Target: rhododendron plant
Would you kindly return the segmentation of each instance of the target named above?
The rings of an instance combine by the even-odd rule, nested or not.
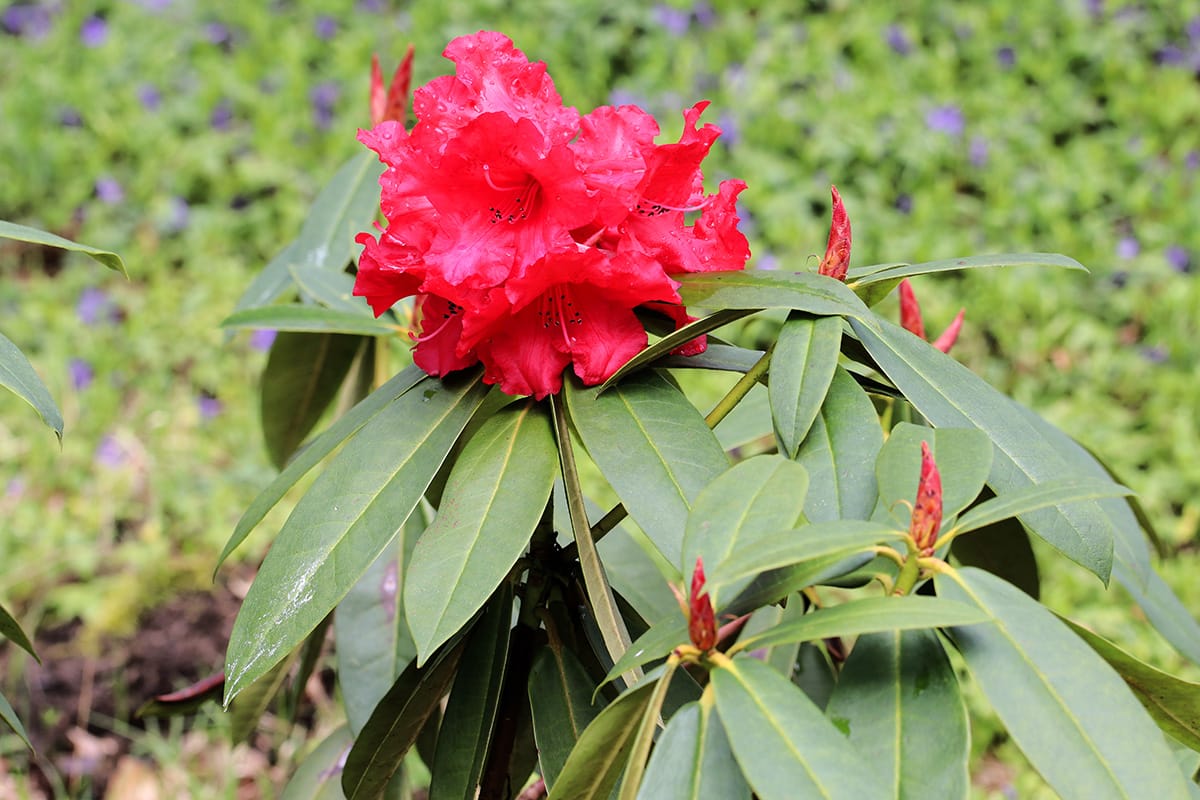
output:
[[[456,38],[445,50],[456,69],[416,90],[406,128],[407,61],[387,94],[375,69],[367,147],[336,173],[298,237],[254,282],[227,326],[278,328],[263,379],[264,436],[281,473],[241,518],[225,553],[237,546],[308,471],[329,460],[284,521],[247,595],[229,640],[224,689],[241,736],[293,668],[302,687],[331,629],[345,723],[309,756],[288,794],[314,797],[336,775],[346,798],[413,797],[425,762],[431,798],[757,798],[968,797],[971,738],[962,684],[969,681],[1048,784],[1066,797],[1186,797],[1186,779],[1161,730],[1199,750],[1198,725],[1153,698],[1200,703],[1196,688],[1148,667],[1041,605],[1038,560],[1058,554],[1125,590],[1181,653],[1200,654],[1200,627],[1152,570],[1147,538],[1127,494],[1091,453],[925,341],[906,278],[956,269],[1009,266],[1080,268],[1066,256],[1031,254],[850,267],[850,216],[835,188],[825,257],[816,268],[745,269],[750,246],[738,228],[738,179],[706,191],[701,167],[720,131],[702,121],[703,101],[685,109],[679,139],[660,143],[658,123],[636,106],[601,107],[582,114],[562,101],[546,71],[497,32]],[[874,309],[902,286],[903,327]]]

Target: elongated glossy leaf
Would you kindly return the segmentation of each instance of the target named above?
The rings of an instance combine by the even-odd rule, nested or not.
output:
[[[865,598],[822,609],[782,624],[756,635],[742,639],[731,651],[752,650],[792,642],[812,641],[837,636],[843,637],[897,630],[928,629],[940,627],[969,625],[989,620],[990,616],[976,607],[935,597],[910,595],[902,597],[881,597]]]
[[[53,247],[85,254],[106,267],[128,276],[125,266],[120,256],[114,253],[73,241],[39,229],[0,220],[0,238],[4,238]]]
[[[809,272],[793,273],[770,270],[746,270],[731,272],[701,272],[675,276],[680,283],[679,293],[685,305],[709,310],[787,308],[819,316],[841,316],[858,318],[868,325],[874,325],[873,317],[859,298],[841,282],[828,277]]]
[[[12,641],[36,659],[40,661],[30,641],[16,620],[4,607],[0,604],[0,635]]]
[[[949,520],[977,498],[989,475],[993,458],[992,444],[985,433],[973,428],[930,428],[909,423],[898,423],[892,430],[879,455],[876,466],[880,502],[884,512],[893,519],[900,518],[906,528],[917,493],[921,467],[921,442],[927,442],[940,472],[943,494],[943,519]]]
[[[1110,641],[1065,618],[1065,623],[1112,667],[1116,670],[1163,731],[1195,751],[1200,751],[1200,684],[1185,681],[1155,668],[1137,659]]]
[[[294,241],[288,244],[269,261],[254,277],[235,305],[235,312],[271,305],[294,288],[291,272],[291,266],[298,261],[300,250]]]
[[[267,450],[275,466],[281,469],[319,420],[337,393],[362,343],[359,336],[330,333],[303,333],[281,332],[274,340],[262,378],[261,405],[262,426]]]
[[[299,263],[317,265],[339,273],[349,262],[353,253],[354,237],[361,231],[368,229],[379,208],[379,189],[378,180],[383,168],[374,154],[364,151],[347,160],[317,196],[295,242]]]
[[[694,339],[731,322],[749,315],[753,311],[744,309],[721,311],[696,320],[654,342],[637,354],[624,364],[600,386],[599,391],[603,392],[628,374],[645,365],[669,354],[674,349]]]
[[[872,545],[903,540],[904,534],[891,527],[876,523],[852,520],[819,523],[792,530],[781,531],[759,538],[754,549],[734,551],[708,573],[709,591],[715,591],[743,577],[807,561],[813,561],[836,557],[841,558],[869,549]]]
[[[297,505],[279,533],[247,595],[233,627],[226,660],[226,702],[271,667],[302,639],[330,612],[381,553],[414,508],[486,392],[475,371],[438,382],[432,379],[399,397],[372,418],[332,462]]]
[[[662,674],[654,682],[654,689],[650,699],[643,709],[638,728],[633,737],[627,764],[617,800],[636,800],[650,749],[662,715],[664,703],[673,678],[679,665],[678,659],[671,658],[663,665]]]
[[[418,508],[407,520],[400,531],[337,606],[334,626],[338,664],[337,674],[350,731],[357,735],[378,703],[410,661],[417,655],[403,610],[403,581],[415,542],[425,527],[425,516]]]
[[[345,800],[340,783],[343,760],[353,744],[353,736],[348,726],[341,726],[328,735],[314,750],[305,757],[280,795],[279,800]]]
[[[950,553],[963,565],[977,567],[1000,577],[1036,599],[1040,597],[1040,577],[1037,560],[1027,532],[1016,519],[1008,519],[975,531],[969,536],[957,537],[952,541]]]
[[[520,558],[549,498],[557,471],[557,455],[552,430],[544,408],[530,401],[495,413],[476,431],[454,464],[435,520],[417,542],[405,580],[404,595],[406,615],[417,649],[419,663],[470,620]]]
[[[958,572],[961,584],[941,574],[935,579],[939,596],[976,605],[993,616],[996,622],[953,629],[952,635],[973,677],[1024,754],[1051,786],[1066,797],[1186,798],[1186,789],[1160,731],[1118,675],[1094,652],[1049,611],[1016,588],[983,571],[965,567]]]
[[[32,746],[27,733],[15,711],[1,692],[0,694],[0,719],[5,723],[13,730],[26,746],[32,750]]]
[[[348,438],[354,435],[372,418],[396,399],[425,379],[425,373],[416,366],[409,366],[367,397],[338,419],[325,431],[300,450],[271,484],[258,495],[240,519],[217,561],[217,569],[233,550],[242,543],[249,534],[295,483]]]
[[[657,681],[648,678],[613,701],[587,726],[575,747],[571,752],[549,795],[547,800],[607,800],[621,775],[644,709],[651,698]]]
[[[355,277],[345,272],[330,270],[321,265],[308,263],[291,265],[292,278],[300,291],[301,298],[328,309],[359,316],[369,320],[374,319],[374,314],[363,298],[353,296]]]
[[[221,326],[227,328],[248,329],[273,329],[281,331],[354,334],[371,336],[396,335],[401,328],[384,320],[377,320],[370,316],[311,305],[285,304],[252,308],[234,313],[221,322]]]
[[[641,544],[635,534],[628,531],[622,526],[618,526],[597,543],[597,550],[609,581],[614,591],[628,602],[643,619],[652,620],[659,619],[678,607],[667,581],[659,571],[658,567],[647,551],[654,551],[653,545],[647,542]],[[644,534],[639,537],[644,541]]]
[[[746,372],[762,357],[763,351],[712,343],[710,342],[705,352],[692,356],[665,356],[656,363],[664,368],[695,369],[704,369],[741,372]]]
[[[281,688],[299,652],[298,648],[247,687],[229,705],[231,742],[235,745],[245,741],[255,730],[261,717]]]
[[[1087,271],[1085,267],[1074,259],[1059,254],[1043,253],[1017,253],[973,256],[940,260],[915,264],[887,264],[850,269],[847,282],[849,287],[853,289],[874,283],[933,273],[985,268],[1027,266],[1045,266]]]
[[[582,390],[574,379],[567,381],[565,395],[568,413],[588,452],[618,494],[627,510],[671,564],[679,563],[685,524],[690,505],[700,490],[729,466],[728,458],[699,413],[678,388],[654,371],[643,371],[597,397],[597,389]]]
[[[998,496],[1035,484],[1079,474],[1014,407],[1009,400],[957,362],[919,338],[881,319],[877,331],[852,320],[854,331],[885,372],[923,416],[937,427],[976,427],[988,434],[995,448],[989,484]],[[1070,558],[1107,581],[1112,568],[1114,520],[1094,501],[1085,501],[1025,514],[1020,521]]]
[[[869,397],[845,369],[837,367],[824,402],[807,435],[798,450],[796,459],[809,473],[809,489],[805,505],[805,515],[811,522],[824,522],[840,519],[868,519],[875,507],[877,492],[874,464],[884,440],[877,413]]]
[[[781,329],[771,361],[769,387],[772,416],[782,452],[792,459],[814,422],[824,401],[838,363],[842,333],[842,321],[835,317],[814,317],[793,313]]]
[[[720,475],[697,495],[687,521],[680,572],[689,577],[699,557],[710,567],[722,562],[735,551],[753,548],[758,539],[796,526],[802,518],[808,480],[804,468],[782,456],[762,455],[738,463]],[[749,581],[748,577],[741,582],[736,581],[723,587],[720,596],[733,596]],[[718,594],[710,591],[714,603],[718,603]]]
[[[439,728],[437,746],[432,768],[430,798],[474,800],[492,737],[507,665],[513,606],[512,584],[506,582],[500,586],[468,636],[463,655],[466,668],[458,670]]]
[[[812,642],[800,643],[791,679],[819,709],[825,709],[837,684],[837,669],[833,666],[825,648],[821,644]]]
[[[382,797],[385,788],[406,754],[416,741],[425,723],[435,711],[449,688],[459,667],[466,639],[461,639],[436,653],[422,669],[411,663],[381,701],[360,733],[345,760],[341,784],[347,800],[375,800]]]
[[[1115,576],[1151,621],[1155,628],[1180,652],[1200,665],[1200,627],[1189,608],[1184,605],[1170,587],[1156,573],[1151,572],[1147,579],[1141,579],[1122,562],[1117,562],[1114,571]]]
[[[542,776],[548,788],[553,789],[570,753],[585,729],[603,708],[603,701],[599,698],[592,704],[596,686],[575,654],[562,647],[547,646],[540,649],[535,656],[529,677],[528,689]]]
[[[650,760],[638,796],[638,800],[707,800],[714,797],[723,800],[750,800],[750,790],[732,753],[723,727],[712,706],[712,696],[709,692],[706,701],[691,703],[681,708],[673,715],[659,739]]]
[[[710,686],[714,692],[717,710],[737,761],[756,795],[764,800],[792,800],[799,797],[854,798],[885,797],[886,789],[873,765],[856,752],[848,740],[796,686],[766,665],[752,658],[739,658],[710,672]]]
[[[909,800],[967,798],[970,785],[967,766],[970,749],[968,717],[955,672],[935,632],[928,630],[898,630],[860,636],[842,669],[837,686],[825,711],[836,726],[845,731],[859,752],[870,755],[875,768],[884,772],[885,783],[893,789],[887,796]]]
[[[678,609],[668,618],[657,622],[634,641],[614,664],[605,677],[602,685],[611,681],[625,673],[668,655],[674,648],[689,641],[688,626]]]
[[[739,449],[748,445],[765,444],[773,435],[773,426],[771,420],[768,391],[766,386],[759,384],[750,389],[745,396],[713,429],[721,445],[732,454],[735,459],[739,456]]]
[[[0,333],[0,386],[5,387],[27,402],[38,414],[45,424],[53,430],[61,441],[63,432],[63,417],[45,385],[23,353],[7,338]]]
[[[1011,517],[1017,517],[1032,511],[1058,504],[1108,497],[1117,497],[1130,494],[1131,490],[1110,481],[1087,478],[1074,478],[1057,481],[1049,481],[985,501],[971,509],[954,526],[955,531],[961,534],[981,528]]]

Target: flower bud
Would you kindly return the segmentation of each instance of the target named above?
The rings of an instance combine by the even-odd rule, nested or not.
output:
[[[909,532],[918,550],[925,554],[931,553],[941,525],[943,510],[943,499],[940,475],[927,443],[923,441],[921,471],[917,494],[912,513]]]
[[[845,280],[849,264],[851,248],[851,226],[842,200],[836,186],[831,186],[832,204],[832,217],[826,253],[819,266],[819,274],[829,276],[841,281]]]
[[[900,323],[903,328],[922,339],[926,338],[921,311],[910,281],[906,278],[899,283],[900,317]]]
[[[714,611],[708,593],[700,594],[706,580],[702,560],[699,556],[693,573],[689,603],[689,635],[693,644],[701,651],[711,650],[716,644],[717,636]]]
[[[387,120],[394,120],[404,124],[411,81],[414,47],[410,44],[394,74],[390,86],[386,92],[383,85],[382,74],[377,55],[373,55],[370,95],[371,126]]]
[[[933,342],[933,346],[944,353],[948,353],[957,339],[965,318],[965,310],[960,310],[953,321],[941,335]]]

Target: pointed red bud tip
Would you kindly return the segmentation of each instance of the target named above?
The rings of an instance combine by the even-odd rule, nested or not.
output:
[[[850,222],[844,205],[836,186],[831,186],[832,206],[832,217],[826,253],[819,266],[819,274],[829,276],[841,281],[845,280],[849,264],[852,238]]]
[[[959,311],[955,318],[942,334],[933,342],[933,346],[945,353],[948,353],[956,341],[963,325],[965,317],[965,309]]]
[[[716,645],[717,635],[714,611],[708,593],[700,594],[706,580],[703,568],[702,559],[698,557],[692,579],[689,606],[689,635],[693,644],[702,651],[709,651]]]
[[[910,281],[906,278],[899,283],[900,317],[901,326],[922,339],[926,337],[921,311]]]
[[[389,87],[385,93],[383,85],[382,75],[377,56],[372,56],[372,67],[370,100],[371,122],[373,126],[387,120],[393,120],[404,123],[407,110],[407,103],[410,90],[414,52],[414,47],[410,44],[394,74]]]
[[[909,532],[919,550],[931,552],[941,525],[943,509],[943,500],[940,476],[927,442],[922,441],[922,458],[920,480],[911,519]]]

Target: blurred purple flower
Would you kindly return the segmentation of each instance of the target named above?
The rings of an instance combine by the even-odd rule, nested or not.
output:
[[[1104,0],[1085,0],[1084,4],[1087,11],[1092,17],[1097,18],[1101,17],[1104,12]]]
[[[337,20],[331,16],[325,15],[321,15],[316,18],[314,25],[314,30],[318,39],[325,40],[329,40],[336,36],[338,29]]]
[[[86,287],[81,293],[76,306],[76,315],[84,325],[92,325],[102,322],[116,322],[120,316],[119,311],[106,293],[101,289],[94,287]]]
[[[256,329],[251,332],[249,339],[250,347],[255,350],[263,352],[269,351],[277,335],[277,331],[273,329]]]
[[[983,168],[987,163],[989,156],[989,148],[986,139],[981,136],[976,136],[971,139],[969,147],[969,159],[972,165],[978,168]]]
[[[62,109],[59,116],[59,121],[62,126],[68,128],[73,128],[82,127],[83,123],[82,117],[79,111],[73,107],[67,106]]]
[[[80,391],[87,388],[94,381],[94,370],[88,362],[79,358],[72,358],[68,365],[68,370],[70,377],[71,383],[75,390]]]
[[[334,109],[340,94],[340,89],[336,83],[327,82],[316,85],[310,92],[310,101],[313,107],[314,121],[317,128],[323,130],[328,129],[332,123],[334,113]]]
[[[220,131],[225,131],[229,129],[234,117],[232,105],[228,99],[222,99],[213,109],[210,115],[210,124],[213,129]]]
[[[690,26],[691,16],[689,12],[660,2],[653,7],[653,19],[670,34],[674,36],[681,36],[687,33]]]
[[[123,202],[125,196],[123,187],[116,179],[109,176],[103,176],[95,181],[95,193],[97,198],[102,202],[106,204],[113,205]]]
[[[197,405],[200,416],[202,420],[210,420],[220,415],[223,409],[223,405],[217,397],[204,390],[197,398]]]
[[[718,126],[722,132],[721,140],[728,149],[737,144],[741,137],[740,127],[735,116],[731,113],[727,111],[721,114],[718,120]]]
[[[1185,157],[1185,166],[1190,170],[1194,170],[1200,167],[1200,150],[1190,150]]]
[[[1177,66],[1186,62],[1186,55],[1180,47],[1172,43],[1168,43],[1159,49],[1155,56],[1155,60],[1159,65],[1172,66]]]
[[[10,498],[18,498],[24,494],[27,485],[25,479],[21,476],[15,476],[8,481],[5,491],[5,495]]]
[[[925,120],[927,127],[932,131],[955,137],[961,136],[965,127],[965,120],[962,112],[956,105],[948,104],[935,107],[926,113]]]
[[[184,198],[179,196],[173,196],[170,201],[170,210],[169,215],[165,223],[165,228],[168,232],[177,233],[185,229],[189,223],[190,215],[190,206]]]
[[[1125,260],[1132,259],[1138,256],[1140,252],[1140,243],[1134,236],[1125,236],[1118,241],[1116,251],[1118,257]]]
[[[159,12],[164,11],[172,5],[173,0],[137,0],[137,4],[149,11],[154,12]]]
[[[996,54],[997,61],[1000,66],[1006,69],[1011,68],[1015,63],[1015,51],[1013,47],[1009,46],[1003,46],[997,49]]]
[[[105,467],[114,468],[120,467],[127,460],[128,452],[112,434],[106,434],[97,446],[94,456],[95,462]]]
[[[145,110],[153,112],[160,108],[162,97],[160,90],[151,83],[143,83],[138,90],[138,100]]]
[[[913,207],[913,199],[908,193],[902,193],[894,200],[894,207],[901,213],[906,215],[911,214]]]
[[[908,38],[900,27],[893,24],[887,28],[885,36],[886,41],[890,48],[896,53],[903,56],[908,55],[911,51],[911,43]]]
[[[626,105],[636,105],[641,106],[646,105],[646,100],[639,94],[618,87],[611,90],[609,97],[609,104],[615,107]]]
[[[693,7],[692,16],[698,25],[707,29],[713,27],[717,20],[717,14],[711,5],[705,0],[699,0]]]
[[[232,33],[228,26],[220,22],[215,21],[206,24],[204,28],[205,37],[208,42],[224,49],[228,49],[232,44]]]
[[[1185,29],[1188,37],[1192,44],[1196,45],[1200,44],[1200,16],[1194,16],[1187,24]]]
[[[1158,364],[1166,362],[1169,357],[1169,352],[1163,345],[1155,345],[1140,348],[1140,353],[1143,358],[1151,363]]]
[[[108,25],[104,18],[97,16],[91,16],[83,21],[80,31],[80,41],[86,47],[93,48],[103,45],[108,39]]]
[[[377,13],[384,10],[384,4],[383,0],[359,0],[357,7],[362,11],[369,13]]]
[[[774,254],[767,252],[755,256],[755,269],[766,270],[777,270],[780,266],[777,258]]]
[[[49,33],[52,26],[51,8],[38,4],[14,4],[6,8],[0,15],[0,27],[4,32],[17,37],[24,37],[35,40],[43,38]]]
[[[1165,256],[1168,263],[1173,270],[1180,273],[1186,274],[1191,272],[1192,264],[1190,253],[1182,246],[1176,244],[1166,247]]]

